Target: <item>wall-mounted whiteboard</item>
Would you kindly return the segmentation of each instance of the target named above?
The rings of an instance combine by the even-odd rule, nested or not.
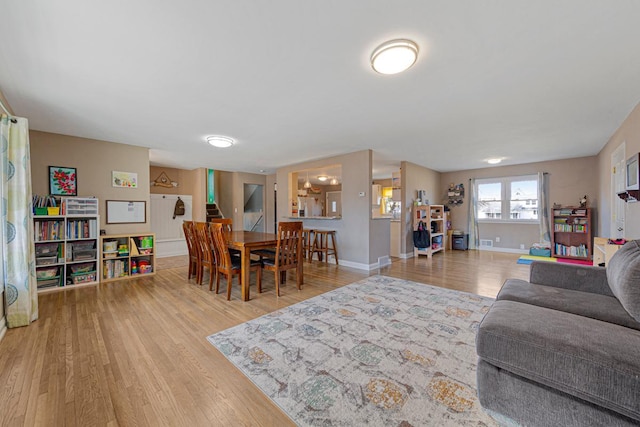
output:
[[[106,224],[145,223],[146,223],[146,202],[143,201],[106,200]]]

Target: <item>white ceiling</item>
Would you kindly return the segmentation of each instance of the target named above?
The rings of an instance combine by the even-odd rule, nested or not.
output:
[[[152,164],[192,169],[198,167],[272,174],[280,166],[369,148],[374,150],[375,176],[383,177],[404,159],[441,172],[484,167],[486,158],[503,156],[505,165],[597,154],[640,98],[640,1],[630,0],[516,0],[400,1],[378,0],[273,1],[194,0],[172,1],[0,0],[0,86],[16,115],[28,117],[32,129],[149,147]],[[417,64],[407,72],[392,77],[373,73],[368,59],[375,46],[394,37],[416,40],[421,50]],[[208,134],[226,134],[239,140],[228,150],[214,149],[203,141]]]

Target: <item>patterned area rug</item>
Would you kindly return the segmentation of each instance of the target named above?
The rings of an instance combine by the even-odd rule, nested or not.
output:
[[[480,321],[493,301],[489,298],[382,276],[373,276],[210,336],[208,340],[218,349],[299,425],[304,426],[459,426],[497,425],[481,408],[476,397],[476,371],[475,332]]]

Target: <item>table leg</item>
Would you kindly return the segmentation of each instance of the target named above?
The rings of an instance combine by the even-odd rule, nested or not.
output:
[[[250,298],[249,290],[250,268],[250,264],[251,260],[250,255],[251,255],[251,251],[244,247],[242,247],[241,254],[241,290],[242,300],[247,302]]]

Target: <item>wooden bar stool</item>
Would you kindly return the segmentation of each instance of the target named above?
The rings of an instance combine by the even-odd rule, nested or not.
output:
[[[328,262],[328,256],[333,254],[337,265],[338,265],[338,259],[337,248],[335,242],[335,230],[320,230],[316,229],[312,231],[314,235],[313,241],[313,245],[310,258],[313,259],[313,254],[317,253],[319,262],[323,260],[323,254],[324,254],[326,262]],[[330,244],[329,243],[329,237],[331,237]]]
[[[303,237],[302,242],[303,246],[302,251],[303,249],[303,257],[307,259],[308,262],[311,262],[312,258],[313,238],[314,229],[303,229],[303,234],[302,232]]]

